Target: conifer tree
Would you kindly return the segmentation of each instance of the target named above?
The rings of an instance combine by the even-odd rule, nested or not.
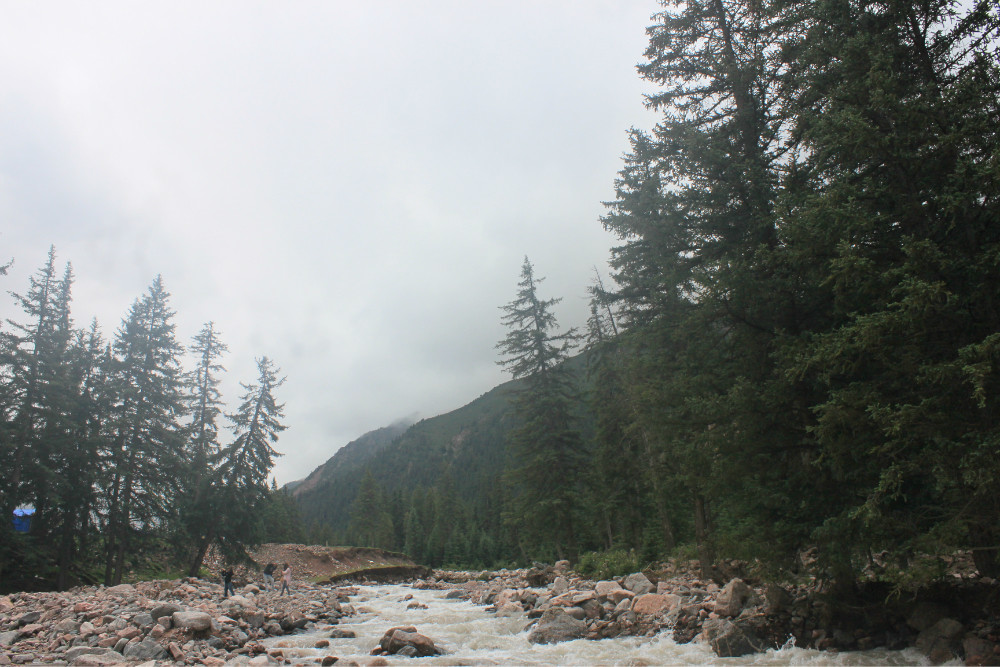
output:
[[[173,312],[168,305],[169,294],[165,291],[161,277],[157,276],[144,296],[135,301],[115,336],[113,368],[114,404],[110,414],[110,422],[113,429],[111,448],[107,455],[110,477],[104,489],[107,508],[105,584],[121,583],[133,531],[160,525],[168,518],[174,496],[185,433],[178,419],[184,414],[180,358],[183,349],[174,336]]]
[[[536,290],[543,279],[535,276],[532,264],[525,256],[516,298],[503,307],[502,323],[508,327],[508,334],[496,345],[503,357],[498,363],[516,379],[525,379],[524,388],[515,400],[519,425],[511,436],[512,463],[506,477],[513,491],[513,505],[507,511],[507,520],[517,527],[523,555],[541,553],[550,549],[560,558],[576,555],[578,533],[576,512],[579,498],[577,485],[585,456],[581,437],[575,427],[573,408],[575,397],[573,382],[563,363],[578,338],[574,329],[560,333],[556,331],[557,321],[551,309],[560,299],[541,300]]]
[[[268,481],[276,457],[281,455],[272,447],[286,427],[282,422],[284,405],[277,402],[274,393],[286,380],[278,376],[280,371],[267,356],[257,359],[258,377],[255,383],[241,385],[244,389],[241,405],[236,413],[228,416],[231,421],[235,439],[220,452],[217,473],[221,489],[217,517],[215,538],[225,554],[233,558],[246,558],[246,548],[259,543],[264,533],[261,514],[269,496]]]
[[[188,568],[189,576],[197,575],[213,537],[220,486],[214,467],[219,455],[218,420],[223,414],[223,405],[219,389],[220,375],[225,369],[217,360],[229,350],[220,339],[213,322],[207,322],[195,337],[191,349],[197,359],[197,365],[186,377],[188,392],[186,399],[191,417],[185,462],[186,472],[181,481],[185,489],[180,499],[179,520],[185,531],[185,543],[193,546],[193,556]]]

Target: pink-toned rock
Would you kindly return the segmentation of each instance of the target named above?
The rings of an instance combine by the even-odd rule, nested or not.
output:
[[[166,628],[157,622],[149,632],[149,636],[155,639],[161,638],[166,632]]]
[[[598,598],[609,599],[611,594],[615,591],[623,590],[619,583],[615,581],[600,581],[595,584],[595,592]]]
[[[134,626],[129,626],[120,630],[115,633],[117,637],[122,638],[129,640],[141,635],[142,631],[138,628]]]
[[[611,592],[608,599],[613,603],[617,605],[623,600],[630,600],[634,598],[636,594],[626,589],[621,588]]]
[[[591,600],[595,600],[597,598],[597,594],[591,590],[592,591],[574,592],[571,598],[573,605],[581,605]]]
[[[105,635],[100,638],[97,643],[97,647],[108,648],[113,648],[121,638],[114,635]]]
[[[6,612],[14,608],[14,606],[12,602],[8,596],[0,596],[0,612]]]
[[[719,595],[715,603],[714,611],[723,616],[738,616],[743,609],[746,603],[752,595],[752,590],[740,579],[737,578],[730,581]]]
[[[92,603],[86,602],[78,602],[73,605],[73,613],[84,613],[88,612],[93,611],[95,607]]]
[[[135,587],[130,584],[121,584],[104,589],[105,594],[123,597],[131,597],[135,595],[136,591]]]
[[[180,647],[176,642],[169,642],[167,649],[173,660],[178,661],[185,661],[185,655],[183,651]]]
[[[631,610],[637,614],[654,615],[665,613],[670,611],[678,602],[677,596],[664,595],[653,593],[649,593],[638,596],[633,600]]]
[[[20,632],[24,635],[33,635],[37,633],[42,630],[44,626],[40,624],[36,623],[31,623],[21,627]]]
[[[208,667],[222,667],[227,663],[224,659],[212,656],[201,659],[202,664]]]

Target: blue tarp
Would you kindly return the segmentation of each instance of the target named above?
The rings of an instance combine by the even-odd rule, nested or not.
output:
[[[35,513],[34,508],[19,508],[14,510],[13,527],[16,532],[29,532],[30,530],[32,517]]]

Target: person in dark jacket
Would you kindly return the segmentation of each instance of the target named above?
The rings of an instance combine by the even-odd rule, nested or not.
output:
[[[263,581],[265,590],[269,591],[274,589],[274,573],[277,567],[275,563],[268,563],[263,570]]]
[[[233,572],[232,568],[222,570],[221,574],[224,584],[224,599],[230,594],[235,595],[235,591],[232,582]]]

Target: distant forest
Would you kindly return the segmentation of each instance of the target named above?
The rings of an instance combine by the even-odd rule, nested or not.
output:
[[[697,559],[709,577],[725,559],[744,558],[773,571],[791,568],[805,549],[835,582],[848,588],[865,575],[903,586],[941,575],[944,556],[965,549],[983,575],[1000,576],[1000,133],[1000,22],[996,2],[914,2],[841,0],[803,3],[712,0],[665,3],[649,29],[649,46],[638,72],[655,88],[645,101],[660,117],[652,131],[635,130],[602,225],[617,238],[607,286],[596,276],[587,331],[560,331],[529,260],[502,316],[509,333],[498,345],[499,360],[517,381],[506,388],[507,407],[485,410],[493,394],[447,417],[416,424],[339,489],[355,500],[342,514],[322,505],[323,474],[296,491],[305,517],[329,537],[401,549],[430,564],[479,565],[570,557],[592,566],[613,562],[635,565],[671,554]]]
[[[19,299],[25,316],[0,328],[1,511],[29,505],[37,509],[31,533],[16,535],[0,521],[0,576],[40,573],[65,585],[75,576],[118,582],[147,545],[186,545],[173,560],[195,570],[209,542],[234,555],[256,540],[342,542],[400,550],[429,565],[488,566],[569,557],[585,568],[634,567],[669,555],[699,560],[705,575],[720,578],[720,564],[742,558],[772,572],[791,569],[805,549],[843,590],[867,576],[905,587],[941,576],[944,556],[964,549],[984,576],[1000,577],[1000,12],[994,0],[820,1],[666,0],[648,29],[649,45],[638,73],[652,86],[645,103],[659,115],[652,131],[629,130],[630,145],[600,224],[616,238],[608,280],[596,275],[586,330],[561,330],[529,259],[500,314],[507,331],[496,352],[513,381],[457,412],[353,447],[293,490],[297,503],[266,484],[281,423],[280,372],[264,357],[224,438],[217,386],[221,340],[210,323],[190,345],[187,371],[160,280],[134,304],[109,344],[95,327],[78,331],[69,317],[71,271],[58,275],[53,254]]]
[[[0,490],[0,552],[0,579],[4,590],[62,589],[81,583],[117,584],[138,574],[199,574],[208,547],[214,543],[229,559],[246,559],[246,548],[269,538],[282,539],[282,527],[299,523],[293,504],[268,484],[283,412],[274,395],[283,381],[271,359],[257,359],[259,376],[243,386],[242,401],[234,413],[225,413],[218,388],[223,368],[218,359],[227,349],[213,323],[206,323],[187,349],[190,366],[183,368],[185,346],[175,338],[168,293],[158,276],[145,294],[136,299],[109,342],[96,322],[77,329],[71,315],[73,273],[69,264],[59,271],[54,247],[23,293],[10,292],[24,314],[0,327],[0,451],[4,464]],[[31,513],[17,522],[10,521],[15,511]],[[221,434],[227,424],[232,435]]]

